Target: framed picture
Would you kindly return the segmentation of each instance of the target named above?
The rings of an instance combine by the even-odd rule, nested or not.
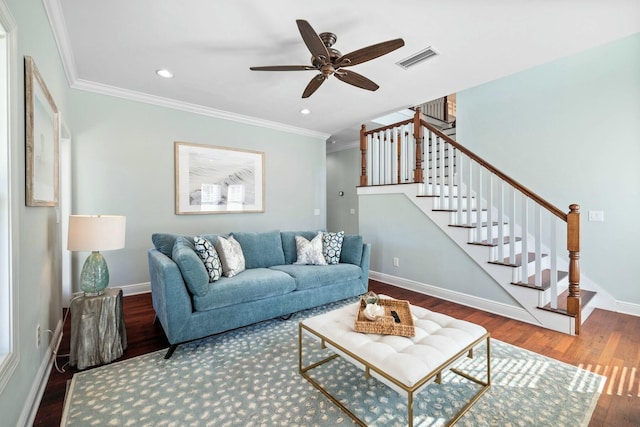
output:
[[[264,212],[264,153],[256,151],[244,150],[181,142],[175,142],[175,214],[198,214]]]
[[[32,58],[25,55],[25,91],[26,155],[26,206],[56,206],[58,202],[59,166],[59,112],[49,91]]]

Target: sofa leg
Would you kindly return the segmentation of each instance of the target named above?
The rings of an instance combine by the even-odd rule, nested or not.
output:
[[[294,313],[291,313],[287,315],[280,316],[279,319],[284,321],[288,320],[292,317]]]
[[[179,344],[173,344],[175,345],[171,345],[164,357],[164,359],[169,359],[172,355],[176,349],[178,345]]]

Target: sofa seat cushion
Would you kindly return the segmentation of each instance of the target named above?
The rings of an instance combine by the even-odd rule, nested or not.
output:
[[[295,279],[296,287],[296,291],[320,287],[341,282],[346,282],[353,279],[359,279],[362,274],[361,267],[351,264],[321,265],[301,265],[291,264],[291,265],[272,266],[270,269],[283,272]]]
[[[196,311],[204,311],[260,299],[277,296],[289,293],[296,289],[296,282],[291,276],[281,271],[263,268],[256,268],[254,269],[248,269],[232,277],[222,277],[214,283],[210,284],[209,292],[202,296],[198,295],[193,296],[194,307]]]

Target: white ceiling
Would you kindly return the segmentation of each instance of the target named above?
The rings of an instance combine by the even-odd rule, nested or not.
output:
[[[301,2],[297,0],[176,1],[172,0],[44,0],[70,83],[74,87],[269,126],[322,137],[332,135],[341,143],[357,141],[360,124],[372,118],[449,94],[623,37],[640,31],[640,0],[406,0],[398,2],[367,0]],[[379,42],[402,37],[406,46],[384,56],[352,68],[379,84],[380,90],[370,92],[348,85],[332,77],[308,99],[301,99],[302,91],[316,72],[258,72],[248,70],[251,65],[309,65],[310,55],[298,32],[295,19],[306,19],[317,32],[334,32],[339,37],[334,47],[345,53]],[[407,71],[394,64],[428,46],[435,48],[440,55]],[[171,69],[175,77],[169,80],[156,77],[155,69]],[[298,112],[304,107],[313,113],[305,116]]]

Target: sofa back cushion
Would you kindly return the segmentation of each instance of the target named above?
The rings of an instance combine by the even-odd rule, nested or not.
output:
[[[293,264],[297,259],[297,249],[295,237],[297,235],[301,236],[310,241],[315,237],[320,230],[314,231],[286,231],[280,233],[285,262],[287,264]]]
[[[360,266],[362,260],[363,244],[363,239],[361,235],[344,235],[340,257],[340,263],[348,263]]]
[[[175,240],[174,246],[172,252],[172,259],[178,266],[180,270],[187,287],[191,294],[199,296],[203,296],[207,294],[209,290],[209,276],[203,262],[195,251],[193,239],[182,236],[178,236]]]
[[[175,242],[177,238],[183,236],[179,234],[167,233],[152,233],[152,241],[156,249],[162,253],[172,259],[172,254]],[[188,237],[187,235],[182,237]]]
[[[276,230],[267,232],[236,232],[230,233],[240,245],[245,259],[245,265],[247,269],[256,268],[267,268],[276,265],[281,265],[285,263],[285,258],[280,232]],[[295,242],[294,244],[294,254],[295,252]]]

